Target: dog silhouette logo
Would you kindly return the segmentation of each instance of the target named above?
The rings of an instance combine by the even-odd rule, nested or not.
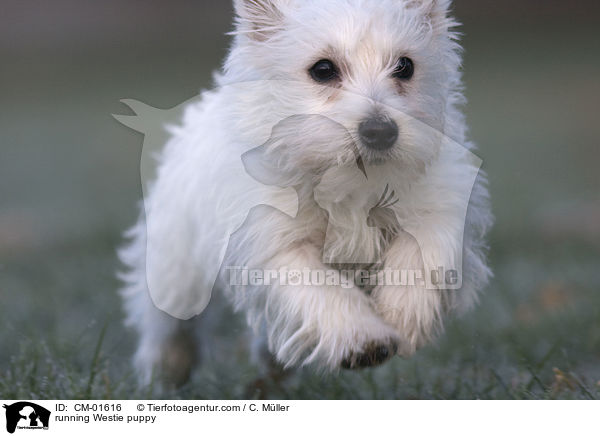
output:
[[[275,123],[269,133],[265,131],[257,144],[240,145],[235,153],[220,152],[211,159],[218,159],[218,164],[206,166],[206,171],[198,171],[199,162],[205,162],[205,156],[198,155],[191,158],[197,191],[193,201],[185,195],[171,195],[171,188],[159,192],[153,182],[158,177],[160,164],[167,154],[182,152],[180,120],[189,118],[201,101],[201,95],[166,111],[132,100],[122,100],[136,115],[113,115],[118,122],[144,135],[140,171],[144,199],[143,240],[145,255],[146,283],[153,303],[158,309],[178,319],[188,320],[202,313],[208,305],[222,271],[240,266],[239,248],[230,251],[231,237],[244,227],[253,211],[267,207],[285,215],[302,226],[300,212],[303,206],[322,211],[327,220],[322,249],[322,264],[337,266],[350,265],[383,266],[382,255],[399,235],[416,242],[421,252],[437,254],[423,259],[424,285],[427,290],[462,289],[462,249],[467,211],[482,161],[469,150],[422,121],[410,118],[422,140],[437,150],[441,162],[450,162],[463,168],[461,175],[450,173],[443,175],[454,182],[447,195],[457,212],[444,225],[445,232],[441,242],[423,229],[417,215],[406,215],[400,202],[431,201],[437,208],[436,198],[414,198],[412,184],[406,182],[406,171],[400,172],[361,148],[356,142],[350,127],[323,115],[299,114],[288,116]],[[202,260],[202,274],[195,275],[189,286],[174,272],[193,261],[189,254],[195,252],[189,236],[191,232],[205,238],[214,247]],[[307,132],[310,132],[311,146],[316,150],[327,150],[334,144],[344,144],[336,151],[303,154]],[[265,84],[259,81],[230,85],[235,92]],[[186,217],[201,210],[201,218],[193,226]],[[435,251],[441,243],[452,248],[447,251]],[[394,269],[410,269],[408,265],[397,265]],[[128,248],[121,255],[129,258]],[[183,249],[173,252],[174,245]],[[165,214],[151,213],[160,209]],[[272,218],[264,214],[266,223]],[[162,221],[168,217],[168,225]]]
[[[48,429],[51,412],[43,407],[31,402],[18,402],[11,405],[6,405],[2,406],[6,409],[6,428],[9,434],[14,433],[16,429]]]

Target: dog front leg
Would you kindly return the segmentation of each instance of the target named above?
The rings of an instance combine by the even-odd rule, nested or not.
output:
[[[278,361],[286,367],[311,364],[328,369],[343,367],[351,369],[378,365],[394,355],[398,337],[392,328],[384,323],[374,311],[371,300],[340,272],[327,269],[321,261],[321,251],[309,243],[290,250],[282,251],[269,262],[264,275],[276,272],[279,278],[268,285],[234,290],[238,308],[245,306],[250,324],[265,325],[269,349]],[[325,277],[325,283],[316,278],[318,273]]]
[[[385,321],[393,326],[402,338],[401,345],[398,350],[399,354],[407,356],[411,355],[419,348],[430,342],[442,330],[444,315],[454,307],[455,289],[460,288],[462,277],[461,264],[462,260],[462,245],[457,237],[453,237],[451,232],[441,233],[423,226],[410,232],[402,231],[391,244],[384,258],[384,272],[382,276],[383,282],[376,287],[372,294],[378,313]]]

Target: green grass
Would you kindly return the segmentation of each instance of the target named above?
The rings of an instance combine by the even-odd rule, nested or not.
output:
[[[451,322],[437,343],[422,350],[411,360],[397,358],[379,369],[324,375],[305,369],[287,374],[283,379],[262,377],[261,394],[274,399],[544,399],[600,399],[600,295],[592,286],[600,277],[596,267],[599,259],[582,246],[577,256],[571,250],[561,255],[547,255],[547,250],[529,253],[521,257],[503,256],[492,258],[496,275],[492,285],[482,297],[479,308],[464,318]],[[80,245],[66,246],[45,255],[41,253],[25,262],[6,263],[1,285],[11,284],[14,304],[2,306],[2,351],[11,357],[0,362],[0,398],[91,398],[95,399],[156,398],[235,399],[260,396],[259,391],[253,389],[261,371],[249,363],[247,350],[240,344],[238,328],[223,331],[216,340],[229,351],[220,361],[206,361],[196,369],[192,382],[181,390],[162,392],[152,388],[138,389],[129,362],[133,346],[133,335],[122,326],[119,302],[115,292],[118,284],[112,275],[117,266],[111,244],[104,236]],[[35,273],[35,280],[19,280]],[[40,286],[44,286],[45,298],[41,298]]]

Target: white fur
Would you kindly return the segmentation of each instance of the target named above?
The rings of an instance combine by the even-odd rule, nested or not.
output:
[[[384,111],[401,127],[398,144],[375,170],[380,181],[393,180],[399,202],[393,208],[404,230],[389,244],[377,239],[356,208],[347,207],[335,216],[337,233],[332,250],[357,258],[379,256],[387,268],[417,268],[463,261],[463,285],[461,290],[434,290],[421,287],[379,286],[369,296],[362,289],[325,286],[234,288],[221,285],[237,309],[246,311],[250,326],[266,328],[269,350],[286,366],[310,364],[327,369],[337,369],[345,358],[373,343],[393,344],[401,355],[409,355],[435,337],[448,313],[470,309],[491,275],[486,263],[484,238],[492,221],[484,175],[478,175],[465,220],[461,198],[471,193],[473,164],[440,148],[440,136],[432,135],[423,125],[470,149],[461,104],[460,50],[447,11],[449,0],[235,0],[238,17],[234,43],[221,74],[217,75],[217,91],[205,93],[200,103],[188,107],[182,124],[159,157],[158,175],[146,200],[146,214],[128,235],[132,242],[120,252],[128,270],[124,295],[129,323],[137,328],[141,338],[136,360],[144,381],[148,381],[178,323],[154,306],[147,289],[151,286],[154,303],[170,313],[183,313],[187,319],[205,309],[213,284],[203,266],[211,259],[222,259],[219,217],[240,214],[240,197],[248,208],[257,204],[278,204],[280,209],[295,210],[295,205],[278,190],[256,190],[241,166],[241,155],[265,143],[265,155],[275,160],[284,179],[279,185],[298,188],[299,206],[296,218],[261,208],[255,209],[231,241],[225,265],[271,268],[327,268],[322,259],[329,218],[311,196],[313,190],[335,194],[328,200],[339,206],[350,195],[363,206],[374,200],[367,187],[347,181],[349,173],[356,171],[353,144],[358,144],[357,125],[374,110]],[[321,58],[333,58],[343,66],[344,77],[340,88],[317,85],[306,71]],[[298,114],[318,115],[333,122],[298,130],[281,140],[271,137],[277,124]],[[391,74],[398,57],[410,56],[416,64],[415,78],[399,86]],[[367,165],[373,157],[369,150],[359,149]],[[347,129],[345,135],[332,126],[336,123]],[[242,213],[232,231],[244,221]],[[335,171],[322,177],[327,168]]]

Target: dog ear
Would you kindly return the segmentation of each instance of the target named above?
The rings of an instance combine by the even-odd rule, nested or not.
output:
[[[247,34],[251,38],[257,41],[265,41],[280,28],[284,17],[280,7],[287,0],[234,0],[234,5],[237,16],[238,31],[233,33]]]
[[[411,0],[407,3],[409,8],[417,8],[421,9],[426,17],[430,20],[432,24],[440,23],[444,21],[447,17],[449,12],[452,1],[450,0]]]

